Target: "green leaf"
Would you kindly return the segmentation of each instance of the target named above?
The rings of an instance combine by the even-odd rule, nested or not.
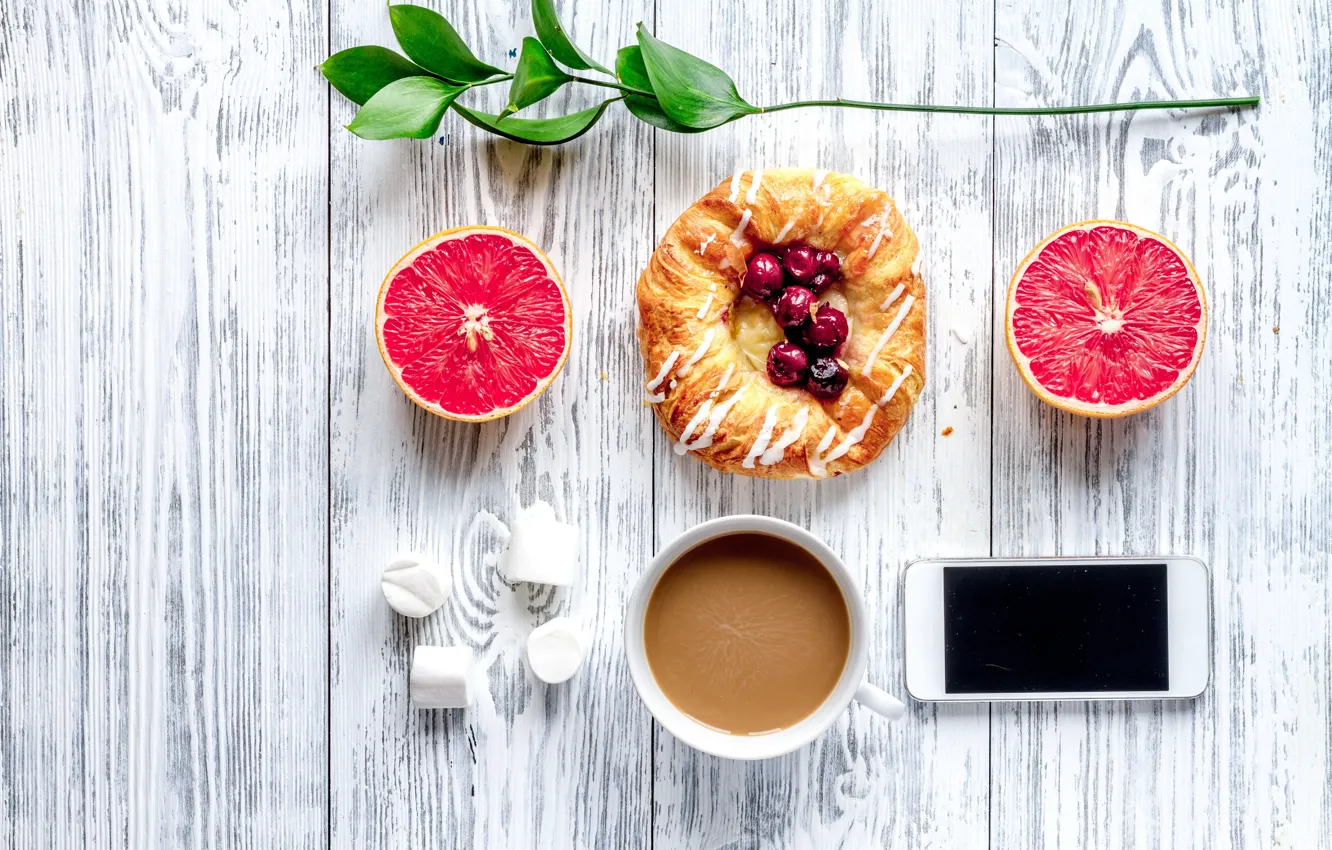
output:
[[[384,87],[360,109],[347,129],[362,138],[376,140],[396,138],[427,138],[433,135],[448,107],[468,87],[453,85],[433,77],[417,76],[398,80]]]
[[[618,52],[616,58],[616,77],[622,83],[631,87],[647,91],[653,91],[652,83],[643,60],[641,48],[635,44],[621,48]]]
[[[407,77],[428,75],[427,71],[395,52],[383,47],[371,45],[350,48],[333,54],[319,66],[319,70],[334,87],[346,97],[358,104],[364,104],[381,89],[394,81]]]
[[[693,128],[677,122],[664,113],[657,99],[638,95],[625,95],[625,104],[628,110],[641,121],[664,130],[681,133],[693,133],[702,132],[703,128]],[[644,91],[653,91],[652,85],[642,58],[641,49],[637,44],[622,48],[617,54],[616,63],[616,75],[621,83]]]
[[[388,8],[395,36],[406,55],[428,71],[455,82],[478,82],[503,73],[500,69],[479,61],[444,17],[430,9],[411,5],[393,5]]]
[[[505,113],[516,112],[545,98],[573,79],[556,65],[550,55],[537,39],[525,36],[522,45],[522,52],[509,91],[509,103]]]
[[[471,123],[487,131],[518,142],[535,145],[555,145],[578,138],[593,126],[609,105],[620,98],[612,98],[597,106],[564,116],[546,119],[506,118],[501,124],[499,116],[468,109],[456,103],[452,108]]]
[[[647,72],[664,113],[675,121],[694,129],[709,129],[747,115],[762,111],[740,97],[732,80],[724,71],[688,53],[656,39],[639,24],[638,39]]]
[[[663,112],[657,100],[640,96],[629,95],[624,98],[626,108],[638,119],[648,124],[667,131],[688,134],[704,132],[708,128],[690,127],[679,123]]]
[[[608,70],[593,60],[583,51],[572,43],[559,23],[552,0],[532,0],[531,13],[537,34],[541,42],[558,61],[571,68],[582,70],[594,69],[610,75]]]

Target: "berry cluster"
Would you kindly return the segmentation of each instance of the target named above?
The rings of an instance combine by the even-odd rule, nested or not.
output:
[[[742,285],[744,293],[769,305],[775,318],[785,331],[787,341],[778,343],[769,351],[767,370],[769,378],[779,386],[803,385],[819,399],[836,399],[850,380],[847,368],[835,355],[847,338],[849,326],[845,315],[834,306],[818,303],[818,296],[841,277],[840,259],[832,251],[820,251],[803,243],[787,246],[776,246],[756,252],[750,259]]]

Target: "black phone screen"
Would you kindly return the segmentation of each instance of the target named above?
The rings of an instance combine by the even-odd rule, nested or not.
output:
[[[1001,693],[1129,691],[1167,691],[1169,687],[1167,568],[1165,564],[1047,565],[943,568],[945,632],[945,691],[949,693]]]

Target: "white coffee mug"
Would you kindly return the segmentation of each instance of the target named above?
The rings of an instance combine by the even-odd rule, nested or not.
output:
[[[756,515],[739,515],[707,521],[686,531],[658,552],[632,591],[625,620],[625,645],[631,676],[640,697],[657,720],[677,739],[708,754],[733,759],[763,759],[783,755],[806,745],[827,730],[853,700],[893,721],[903,716],[906,708],[899,700],[865,680],[868,641],[867,618],[864,600],[845,564],[827,545],[805,529],[784,521]],[[797,723],[782,730],[756,735],[731,735],[702,724],[684,713],[668,700],[654,678],[645,654],[644,629],[648,601],[663,572],[688,550],[709,539],[744,532],[766,533],[793,542],[814,556],[835,579],[846,602],[850,621],[850,650],[841,676],[827,699],[814,712]]]

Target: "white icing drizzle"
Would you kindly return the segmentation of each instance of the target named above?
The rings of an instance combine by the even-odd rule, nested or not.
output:
[[[867,358],[861,372],[862,376],[869,376],[875,361],[881,351],[898,329],[913,305],[915,300],[913,295],[908,294],[894,319],[878,340]]]
[[[921,263],[923,258],[922,255],[918,254],[911,265],[911,273],[915,276],[919,276],[920,274]]]
[[[715,233],[709,233],[706,239],[701,242],[696,252],[700,256],[704,255],[708,246],[715,240]]]
[[[696,428],[711,412],[714,405],[713,401],[709,399],[704,402],[689,422],[674,448],[676,454],[683,455],[688,449],[687,443]]]
[[[678,377],[685,377],[689,372],[694,364],[701,360],[710,346],[715,336],[715,328],[709,328],[702,342],[685,363],[678,369],[676,373]]]
[[[879,306],[879,311],[884,311],[895,302],[905,289],[904,284],[899,283],[895,288]]]
[[[958,328],[954,327],[950,328],[950,332],[961,344],[966,345],[970,343],[970,337]]]
[[[794,216],[789,220],[787,221],[779,232],[774,240],[774,244],[781,244],[793,227],[796,221],[796,217]]]
[[[710,283],[708,288],[710,293],[711,292],[715,292],[717,287],[715,281],[714,283]]]
[[[833,424],[825,434],[816,447],[816,454],[821,455],[826,451],[831,444],[837,427]]]
[[[826,475],[825,465],[826,461],[824,454],[830,446],[837,430],[835,423],[828,430],[815,448],[815,452],[808,460],[808,467],[811,473],[819,478]]]
[[[777,406],[773,405],[767,410],[764,422],[754,443],[742,464],[744,468],[754,469],[756,460],[764,453],[771,439],[776,422]]]
[[[730,185],[730,193],[728,198],[729,202],[736,203],[739,197],[739,193],[740,183],[743,172],[737,169],[732,178]]]
[[[731,243],[736,247],[740,247],[746,243],[742,235],[750,222],[753,212],[749,209],[745,209],[740,220],[730,238]]]
[[[880,224],[879,230],[871,244],[868,254],[868,258],[872,258],[877,251],[884,237],[892,238],[893,234],[887,223],[887,216],[885,215]]]
[[[860,424],[846,435],[842,442],[830,451],[828,449],[836,429],[835,425],[830,428],[816,449],[815,455],[809,461],[810,472],[819,477],[826,476],[826,465],[846,455],[850,449],[865,438],[879,409],[887,405],[896,394],[904,382],[913,372],[912,366],[908,363],[903,371],[890,386],[883,397],[877,402],[869,406]]]
[[[666,380],[666,374],[670,372],[670,368],[675,365],[675,361],[679,360],[679,352],[671,352],[670,355],[662,365],[662,369],[653,380],[647,382],[646,389],[649,393],[661,386],[662,382]]]
[[[719,262],[718,267],[719,270],[724,270],[731,267],[731,261],[729,256],[725,257]]]
[[[886,406],[891,401],[907,378],[912,374],[913,370],[911,365],[907,364],[902,372],[894,381],[887,390],[882,398],[877,402],[877,406],[881,408]]]
[[[775,464],[783,460],[786,448],[793,444],[802,434],[807,424],[809,413],[809,407],[804,407],[797,413],[792,422],[773,445],[763,452],[758,461],[761,465],[768,466]]]
[[[709,395],[710,398],[714,398],[722,392],[728,384],[735,368],[734,364],[729,364],[724,374],[717,386]]]
[[[747,391],[752,384],[740,389],[725,402],[714,407],[706,429],[695,441],[686,447],[690,450],[695,450],[711,447],[716,432],[730,410]]]
[[[853,429],[838,446],[824,455],[822,448],[810,462],[810,471],[817,476],[821,477],[826,475],[826,465],[842,457],[855,445],[864,439],[879,408],[879,406],[871,404],[868,409],[860,425]],[[831,442],[825,437],[824,443]],[[835,426],[829,431],[835,430]]]
[[[671,390],[677,387],[678,381],[674,378],[669,381],[668,385]]]
[[[712,293],[709,293],[705,301],[696,314],[696,318],[700,319],[704,319],[715,297]]]
[[[757,203],[757,192],[761,184],[763,177],[763,169],[756,169],[749,189],[745,197],[746,203],[751,205]]]
[[[824,183],[830,171],[824,169],[815,169],[812,180],[812,191],[815,196],[815,201],[821,208],[815,226],[822,227],[826,213],[826,209],[831,203],[831,195],[832,185]],[[823,199],[819,198],[819,190],[821,186],[823,190]]]
[[[709,448],[712,444],[715,433],[731,409],[753,384],[749,384],[739,390],[723,403],[714,406],[712,399],[706,401],[690,422],[674,449],[677,454],[682,455],[688,451]],[[709,414],[707,427],[692,443],[687,440],[703,417]]]

